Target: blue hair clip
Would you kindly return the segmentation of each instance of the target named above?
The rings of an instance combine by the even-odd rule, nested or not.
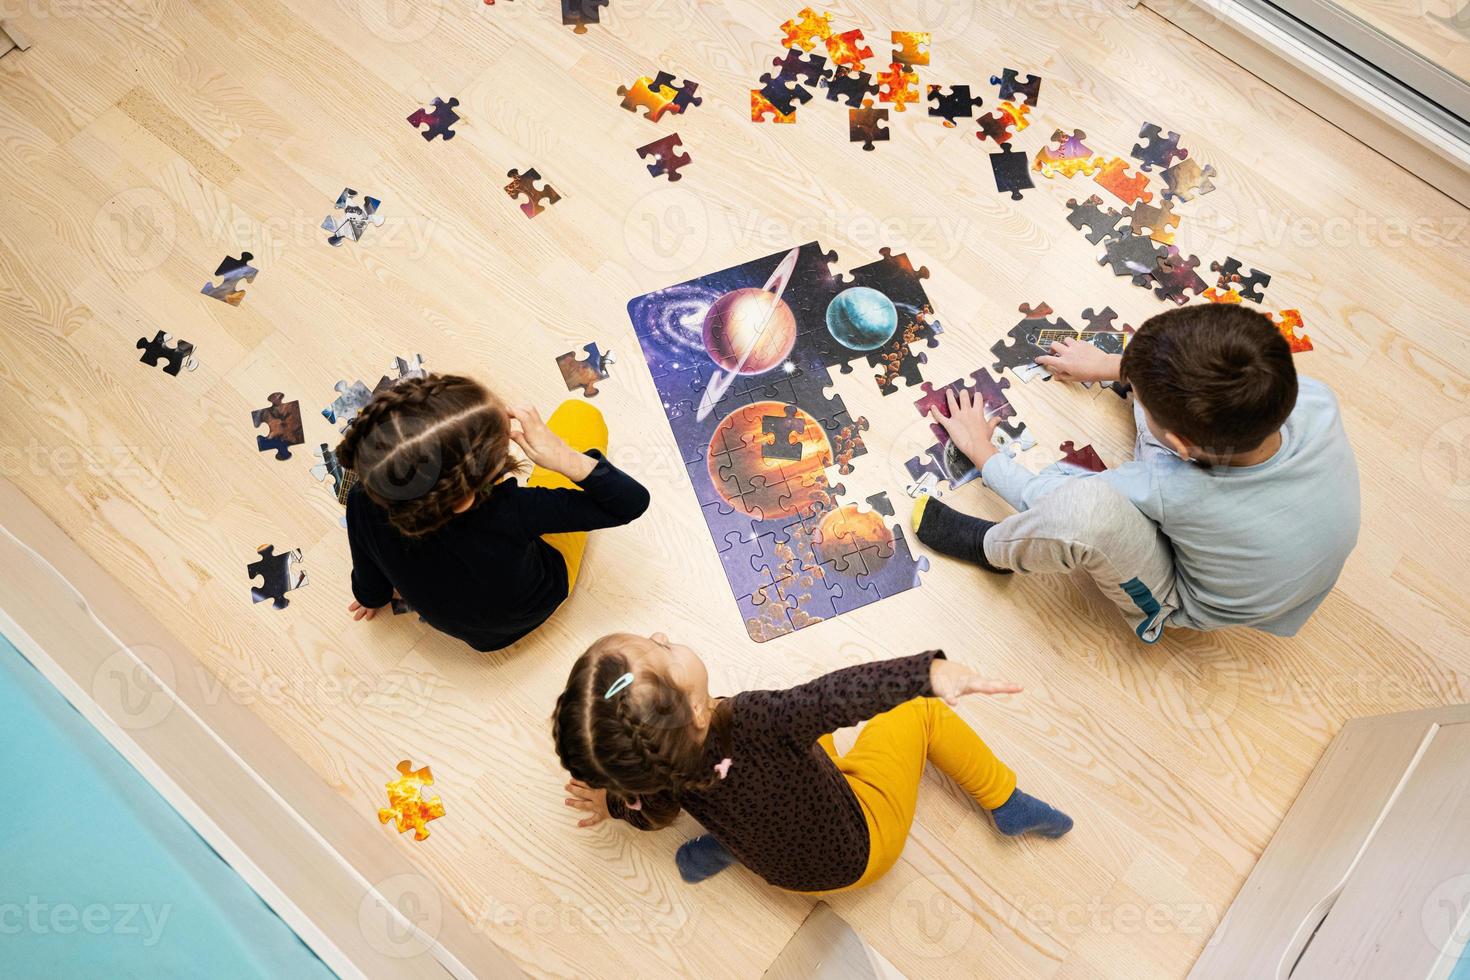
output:
[[[604,700],[610,699],[631,685],[634,679],[633,672],[626,672],[618,677],[609,687],[604,695]]]

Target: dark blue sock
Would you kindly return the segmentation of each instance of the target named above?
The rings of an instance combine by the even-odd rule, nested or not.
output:
[[[1073,826],[1073,820],[1069,816],[1044,802],[1016,789],[1006,803],[991,812],[999,831],[1008,836],[1017,836],[1030,832],[1035,832],[1047,838],[1058,838],[1067,833]]]
[[[685,842],[676,853],[676,864],[683,880],[688,883],[698,883],[720,872],[736,861],[735,857],[711,835],[705,834]]]

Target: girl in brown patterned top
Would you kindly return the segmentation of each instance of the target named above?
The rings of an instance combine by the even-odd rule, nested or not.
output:
[[[772,885],[800,892],[821,892],[867,885],[895,864],[911,826],[925,760],[933,762],[993,816],[1002,833],[1059,837],[1073,826],[1068,816],[1016,789],[1015,776],[948,706],[965,694],[1016,693],[1019,686],[981,677],[936,651],[842,669],[784,691],[748,691],[725,699],[710,696],[706,667],[694,652],[658,633],[649,638],[614,633],[597,641],[574,665],[553,717],[554,740],[561,761],[571,775],[567,805],[586,813],[579,826],[593,826],[612,816],[647,831],[665,827],[684,808],[710,832],[681,848],[681,872],[694,881],[737,859]],[[838,756],[830,733],[868,720],[850,752]]]

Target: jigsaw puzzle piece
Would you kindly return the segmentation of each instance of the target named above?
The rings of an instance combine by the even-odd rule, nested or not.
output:
[[[1094,181],[1127,204],[1139,202],[1147,203],[1152,201],[1153,195],[1151,191],[1147,190],[1148,178],[1145,174],[1127,175],[1128,163],[1120,158],[1115,157],[1106,162],[1093,177]]]
[[[1269,286],[1272,278],[1270,274],[1252,268],[1249,275],[1242,275],[1243,263],[1232,257],[1227,257],[1223,263],[1217,261],[1211,262],[1210,269],[1218,274],[1217,286],[1221,289],[1228,289],[1237,293],[1244,298],[1258,303],[1264,300],[1263,290]]]
[[[1287,309],[1280,312],[1279,316],[1270,316],[1288,342],[1292,353],[1299,353],[1315,349],[1309,336],[1296,332],[1304,328],[1303,318],[1299,310],[1293,309]]]
[[[753,89],[751,93],[751,121],[756,122],[763,122],[768,120],[778,124],[789,124],[796,122],[796,114],[794,108],[789,112],[784,113],[769,101],[764,94],[764,89]]]
[[[989,139],[998,144],[1007,144],[1015,134],[1026,128],[1029,124],[1027,117],[1031,108],[1024,103],[1019,105],[1009,102],[1001,102],[991,113],[978,117],[976,138],[982,141]]]
[[[330,245],[337,247],[347,240],[358,241],[369,223],[380,227],[384,221],[384,216],[378,213],[382,202],[372,197],[365,197],[358,203],[358,192],[349,187],[343,189],[333,207],[343,215],[339,218],[329,215],[324,218],[320,228],[331,232],[327,240]]]
[[[640,108],[644,110],[643,116],[651,122],[656,122],[668,111],[678,112],[675,102],[677,94],[672,87],[658,84],[654,78],[645,76],[637,79],[632,86],[619,86],[616,93],[622,97],[621,108],[636,114]]]
[[[1115,236],[1118,223],[1122,220],[1122,215],[1117,211],[1102,207],[1103,199],[1096,195],[1092,195],[1081,205],[1074,199],[1070,199],[1065,203],[1070,212],[1067,221],[1079,231],[1086,229],[1084,235],[1091,244],[1096,245],[1109,238]]]
[[[562,25],[573,27],[573,32],[580,35],[587,33],[587,25],[600,23],[600,8],[608,6],[610,0],[561,0]]]
[[[257,548],[258,560],[247,565],[248,578],[261,578],[261,585],[251,585],[251,600],[257,603],[270,599],[277,610],[284,609],[290,604],[284,593],[307,585],[307,574],[298,567],[302,557],[300,550],[293,550],[277,555],[272,545],[262,545]]]
[[[1061,443],[1059,449],[1063,454],[1063,458],[1059,461],[1060,465],[1071,467],[1095,473],[1099,473],[1108,469],[1101,458],[1090,444],[1077,448],[1072,441]]]
[[[245,251],[238,259],[227,256],[216,269],[214,275],[223,280],[217,285],[209,281],[201,288],[201,293],[235,306],[239,306],[245,295],[240,283],[252,283],[259,271],[248,264],[254,259],[252,253]]]
[[[787,49],[797,48],[809,52],[815,49],[819,41],[823,42],[832,35],[831,14],[827,13],[817,14],[811,7],[801,9],[796,18],[784,22],[779,29],[783,32],[782,45]]]
[[[1215,186],[1210,179],[1219,175],[1212,165],[1201,166],[1194,160],[1186,159],[1164,170],[1163,176],[1167,187],[1163,194],[1166,199],[1188,202],[1198,196],[1214,191]]]
[[[172,376],[177,376],[181,370],[194,371],[198,365],[194,345],[186,341],[179,340],[171,345],[175,338],[163,331],[157,331],[153,339],[139,338],[134,348],[144,351],[139,361],[152,367],[158,367],[163,361],[163,372]]]
[[[285,402],[283,392],[274,392],[268,396],[269,407],[252,411],[251,415],[252,423],[257,428],[262,425],[267,426],[267,436],[256,435],[258,451],[275,450],[277,460],[291,459],[289,446],[304,444],[303,425],[298,400]]]
[[[1172,245],[1174,240],[1174,232],[1181,220],[1180,216],[1173,213],[1173,204],[1166,201],[1157,207],[1144,203],[1138,203],[1121,211],[1122,216],[1130,221],[1130,230],[1133,235],[1146,235],[1159,244]]]
[[[669,181],[678,181],[682,176],[679,170],[691,162],[691,157],[686,153],[679,152],[681,141],[678,133],[672,133],[660,139],[636,148],[640,158],[654,156],[655,162],[645,166],[649,173],[655,177],[667,175]]]
[[[458,98],[451,98],[446,101],[436,97],[432,101],[432,109],[419,108],[406,119],[417,129],[428,127],[420,131],[425,141],[431,141],[437,137],[447,141],[457,134],[450,128],[461,119],[454,110],[459,104]]]
[[[866,46],[863,32],[858,28],[840,33],[834,33],[826,39],[826,47],[829,59],[835,67],[861,72],[864,68],[866,59],[873,57],[874,53],[871,48]]]
[[[1141,161],[1140,169],[1148,173],[1155,166],[1166,169],[1177,160],[1183,160],[1188,157],[1189,152],[1179,146],[1180,134],[1171,131],[1166,134],[1157,125],[1145,122],[1139,132],[1139,138],[1148,140],[1147,144],[1135,144],[1131,151],[1133,157]]]
[[[577,359],[575,352],[567,352],[557,357],[556,362],[568,391],[581,389],[584,397],[593,398],[598,392],[597,386],[598,382],[609,378],[608,365],[616,363],[612,351],[603,354],[596,343],[589,343],[582,348],[588,357],[581,360]]]
[[[862,108],[865,102],[877,97],[879,93],[879,87],[874,81],[870,73],[840,68],[825,84],[827,91],[827,100],[844,102],[851,108]]]
[[[373,393],[361,380],[349,383],[343,380],[336,383],[335,388],[339,394],[337,398],[320,413],[329,422],[335,424],[341,423],[340,429],[345,430],[346,425],[353,420],[359,411],[371,401]]]
[[[929,46],[931,42],[931,34],[927,32],[914,32],[892,31],[891,38],[894,48],[892,62],[906,67],[927,66],[930,62]]]
[[[1023,83],[1015,69],[1005,68],[1002,76],[991,76],[990,80],[991,84],[999,86],[1001,101],[1014,101],[1018,95],[1026,105],[1033,107],[1037,105],[1042,78],[1029,74]]]
[[[1198,296],[1208,287],[1206,283],[1196,272],[1201,260],[1196,256],[1183,257],[1176,247],[1168,246],[1166,255],[1159,258],[1153,277],[1158,284],[1154,291],[1159,298],[1182,305],[1190,301],[1187,293],[1191,292]]]
[[[561,198],[558,192],[548,184],[544,188],[536,188],[535,183],[542,180],[541,176],[535,168],[530,168],[523,174],[517,169],[508,170],[507,177],[511,179],[505,188],[506,195],[513,199],[524,195],[528,200],[520,205],[522,211],[529,218],[533,218],[542,212],[545,208],[558,202]]]
[[[1033,170],[1040,172],[1044,177],[1053,178],[1059,175],[1070,179],[1078,174],[1092,175],[1103,165],[1102,157],[1096,157],[1084,141],[1086,134],[1080,130],[1074,130],[1070,136],[1059,129],[1052,134],[1053,146],[1045,147],[1038,152],[1033,164]]]
[[[1023,196],[1022,191],[1035,187],[1028,171],[1027,160],[1024,154],[1016,151],[1011,144],[1007,143],[1002,146],[1002,152],[989,154],[997,191],[1010,194],[1012,200],[1021,200]]]
[[[951,87],[947,92],[941,85],[928,85],[927,90],[927,99],[931,104],[928,109],[929,117],[942,117],[947,128],[955,128],[959,118],[973,118],[975,109],[979,108],[984,101],[980,96],[972,96],[970,85],[959,84]]]
[[[888,120],[890,110],[873,108],[872,99],[865,99],[860,108],[849,108],[849,142],[862,142],[864,151],[872,151],[876,142],[889,141],[890,133],[882,124]]]
[[[1167,256],[1169,246],[1160,246],[1147,237],[1133,235],[1125,228],[1118,236],[1109,241],[1098,257],[1098,265],[1109,265],[1116,276],[1131,276],[1134,285],[1147,288],[1151,285],[1160,259]]]
[[[902,64],[892,63],[887,70],[876,73],[873,80],[879,85],[879,101],[883,103],[891,103],[895,111],[904,112],[908,104],[918,101],[919,96],[917,87],[918,75],[910,71]]]

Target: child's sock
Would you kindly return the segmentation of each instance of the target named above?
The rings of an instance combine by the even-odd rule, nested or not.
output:
[[[943,554],[973,563],[988,571],[999,574],[1011,574],[1013,570],[1001,568],[990,563],[985,556],[983,544],[985,534],[995,523],[960,513],[925,494],[919,496],[913,511],[912,525],[920,541],[930,548]]]
[[[1016,836],[1033,831],[1047,838],[1060,838],[1073,827],[1073,820],[1069,816],[1044,802],[1016,789],[1005,803],[991,812],[998,829],[1007,836]]]
[[[705,834],[685,842],[676,852],[676,864],[683,880],[687,883],[698,883],[718,873],[736,861],[735,857],[711,835]]]

